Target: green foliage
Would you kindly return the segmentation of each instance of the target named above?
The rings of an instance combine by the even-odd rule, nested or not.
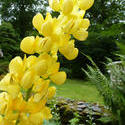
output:
[[[13,26],[9,23],[5,23],[5,22],[1,25],[0,26],[0,49],[2,49],[3,54],[3,58],[1,59],[5,60],[9,60],[13,58],[14,56],[18,55],[19,51],[19,40],[18,36],[19,37],[18,35],[13,28]]]
[[[78,125],[78,124],[80,120],[80,116],[76,111],[74,114],[74,118],[69,121],[70,123],[70,125]]]
[[[9,62],[8,61],[0,60],[0,76],[2,74],[6,74],[6,73],[8,70],[8,66]]]
[[[11,22],[16,30],[20,35],[21,39],[22,38],[27,35],[26,31],[32,30],[32,19],[34,15],[38,12],[42,12],[43,14],[44,15],[47,9],[46,8],[47,4],[48,5],[47,1],[41,0],[0,0],[0,10],[1,10],[0,12],[2,20],[3,21]]]
[[[104,101],[105,103],[111,110],[114,115],[114,120],[118,120],[119,124],[120,125],[124,125],[125,107],[125,75],[125,56],[121,56],[121,61],[116,62],[112,62],[110,59],[111,62],[107,65],[108,70],[110,74],[110,78],[106,77],[99,69],[94,63],[94,67],[88,66],[88,71],[85,71],[87,75],[90,79],[97,87],[100,92],[100,94],[104,97]]]
[[[95,26],[95,30],[96,28],[96,24],[98,23],[104,25],[106,25],[103,27],[107,26],[118,23],[119,21],[123,21],[124,19],[125,14],[123,10],[125,9],[125,5],[124,1],[118,0],[96,0],[94,3],[94,4],[91,9],[88,10],[88,15],[87,13],[86,17],[90,17],[92,24],[93,25]]]

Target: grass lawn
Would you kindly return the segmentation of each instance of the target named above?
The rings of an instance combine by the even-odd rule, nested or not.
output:
[[[55,85],[57,89],[56,97],[61,97],[59,96],[69,98],[77,100],[81,100],[89,102],[97,103],[102,104],[104,104],[103,99],[99,94],[98,90],[96,88],[92,83],[83,81],[81,80],[72,80],[68,79],[63,85],[58,86],[56,85],[54,83],[54,87]]]

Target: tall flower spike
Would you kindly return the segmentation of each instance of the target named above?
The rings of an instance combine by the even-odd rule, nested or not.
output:
[[[49,0],[49,4],[52,9],[59,12],[61,14],[57,18],[53,18],[50,13],[46,13],[45,20],[42,15],[39,13],[35,15],[32,21],[34,28],[43,36],[28,36],[22,40],[20,46],[21,50],[27,54],[35,54],[38,56],[32,55],[28,56],[25,55],[23,60],[18,56],[11,60],[9,67],[9,72],[0,82],[0,125],[30,125],[28,124],[37,125],[42,125],[44,120],[48,120],[52,118],[52,116],[50,108],[46,107],[47,100],[52,98],[56,92],[56,87],[49,87],[50,82],[60,85],[64,83],[67,77],[65,72],[60,70],[60,64],[58,61],[58,52],[60,52],[66,59],[71,60],[75,59],[78,55],[78,50],[75,46],[75,42],[72,38],[72,36],[81,41],[85,40],[88,36],[88,32],[87,30],[90,24],[89,20],[83,18],[87,9],[91,7],[94,1],[95,0]]]

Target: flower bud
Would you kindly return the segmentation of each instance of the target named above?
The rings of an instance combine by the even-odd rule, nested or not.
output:
[[[28,54],[34,54],[34,46],[35,38],[32,36],[28,37],[26,37],[21,41],[21,45],[20,46],[22,51]]]

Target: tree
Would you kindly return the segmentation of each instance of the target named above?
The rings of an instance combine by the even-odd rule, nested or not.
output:
[[[28,31],[32,29],[32,19],[34,15],[38,12],[43,12],[41,13],[45,14],[46,6],[49,4],[46,1],[42,0],[0,0],[0,10],[1,10],[0,12],[2,20],[3,21],[11,22],[16,30],[20,35],[21,39],[22,38],[26,35],[26,31]]]
[[[2,56],[1,60],[9,60],[16,56],[20,51],[19,48],[19,43],[20,39],[19,41],[19,36],[15,31],[12,25],[13,24],[8,23],[4,23],[6,22],[2,23],[2,25],[0,25],[0,49],[1,49],[3,53],[3,58]]]

